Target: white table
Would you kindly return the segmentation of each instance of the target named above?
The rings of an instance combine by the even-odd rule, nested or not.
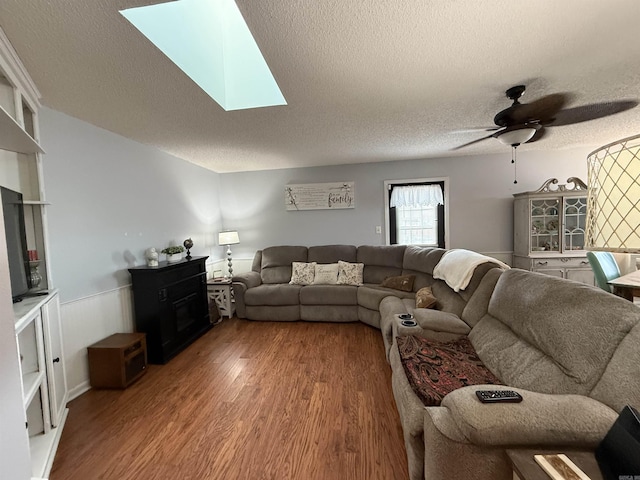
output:
[[[637,295],[639,294],[634,292],[640,292],[640,270],[635,271],[607,282],[614,287],[614,293],[628,300],[633,301],[634,294]]]
[[[235,314],[235,305],[233,295],[232,283],[230,279],[212,279],[207,282],[207,290],[209,298],[215,302],[222,317],[226,316],[230,318]]]

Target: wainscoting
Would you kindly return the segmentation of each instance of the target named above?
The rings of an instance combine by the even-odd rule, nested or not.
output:
[[[126,333],[135,331],[135,325],[132,296],[131,285],[127,285],[119,288],[61,304],[61,312],[68,387],[70,401],[90,389],[87,347],[96,342],[114,333]],[[216,260],[207,263],[208,276],[212,277],[214,271],[221,270],[226,272],[226,260]],[[251,270],[251,260],[234,260],[234,273]]]
[[[90,388],[87,351],[88,346],[114,333],[123,332],[134,332],[133,306],[130,285],[117,289],[69,302],[61,305],[61,316],[63,321],[64,344],[69,394],[69,400],[75,398]]]

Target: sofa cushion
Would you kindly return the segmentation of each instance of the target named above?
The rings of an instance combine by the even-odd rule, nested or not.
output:
[[[312,246],[308,248],[308,261],[311,262],[315,261],[320,264],[325,264],[336,263],[341,260],[347,262],[356,262],[357,247],[353,245],[324,245],[320,246]]]
[[[621,343],[611,359],[603,375],[591,393],[591,397],[604,403],[619,411],[626,405],[630,405],[640,408],[640,375],[638,375],[638,367],[640,363],[640,325],[640,320]],[[628,308],[639,310],[638,306],[628,302]]]
[[[292,271],[292,267],[290,263],[289,265],[285,266],[277,266],[265,268],[261,269],[260,275],[263,284],[281,284],[290,282]]]
[[[343,323],[350,322],[358,322],[358,309],[357,305],[334,305],[328,304],[326,305],[300,305],[300,312],[301,320],[309,321]]]
[[[346,285],[307,285],[300,289],[300,301],[301,305],[348,305],[357,306],[357,287]]]
[[[467,337],[462,337],[454,341],[440,342],[410,335],[396,338],[398,348],[406,376],[416,394],[426,406],[438,406],[446,395],[455,390],[469,385],[500,384],[500,380],[487,369],[481,362]]]
[[[360,263],[351,263],[340,261],[338,263],[339,268],[338,277],[337,283],[341,285],[361,285],[363,282],[363,276],[364,264]]]
[[[440,310],[449,312],[461,317],[465,307],[466,307],[466,303],[460,294],[454,292],[443,280],[435,280],[433,284],[431,285],[432,291],[437,300],[437,309]]]
[[[254,272],[260,273],[262,264],[262,250],[258,250],[254,256],[252,263],[251,271]]]
[[[313,283],[315,278],[316,262],[309,263],[301,262],[292,262],[291,278],[289,283],[293,285],[309,285]]]
[[[292,322],[300,320],[301,314],[299,305],[283,305],[277,306],[260,305],[256,306],[246,306],[246,318],[252,320],[265,321],[263,320],[276,321],[287,321]]]
[[[288,284],[265,284],[249,289],[245,292],[244,301],[247,306],[270,306],[295,305],[299,305],[299,294],[302,287],[298,285],[292,285]]]
[[[415,308],[435,308],[437,301],[436,297],[433,294],[431,287],[423,287],[416,292],[416,301]]]
[[[402,266],[402,275],[413,274],[416,276],[414,284],[414,292],[425,286],[430,286],[434,281],[432,276],[433,270],[443,255],[447,250],[439,248],[426,248],[410,245],[405,248]]]
[[[415,275],[403,275],[397,276],[387,277],[381,284],[382,287],[386,287],[407,292],[411,292],[413,289],[413,284],[415,279]]]
[[[357,252],[357,261],[365,264],[363,278],[364,283],[379,284],[386,278],[390,276],[396,276],[402,274],[402,263],[405,249],[405,245],[393,245],[389,246],[359,246]]]
[[[462,299],[466,302],[470,301],[471,298],[488,272],[496,270],[503,271],[497,264],[490,262],[486,262],[476,267],[469,283],[466,289],[459,292],[458,293]]]
[[[464,309],[461,317],[466,323],[472,327],[476,325],[487,313],[490,299],[495,286],[503,271],[498,268],[492,268],[483,276],[474,292]],[[472,277],[472,282],[475,280]]]
[[[498,260],[473,251],[462,249],[453,249],[446,252],[434,270],[433,275],[434,279],[442,279],[456,292],[466,290],[477,267],[488,262],[495,264],[504,269],[509,269],[509,266]]]
[[[467,335],[471,329],[466,323],[454,314],[437,310],[429,309],[415,309],[413,312],[414,319],[423,330],[453,333],[463,335]]]
[[[307,247],[301,246],[277,246],[266,248],[262,250],[261,259],[261,274],[262,282],[266,284],[277,284],[288,283],[291,278],[291,270],[292,262],[307,262]]]
[[[339,266],[336,262],[331,264],[315,264],[315,274],[314,279],[312,283],[315,285],[333,285],[337,284],[339,268]]]
[[[359,287],[357,291],[358,305],[373,310],[379,311],[380,302],[386,297],[391,295],[402,298],[412,298],[413,300],[415,294],[412,292],[405,292],[382,287],[378,285],[364,285]]]

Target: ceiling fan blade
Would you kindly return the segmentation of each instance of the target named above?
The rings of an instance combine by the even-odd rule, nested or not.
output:
[[[569,94],[558,93],[544,96],[530,103],[523,104],[516,103],[498,113],[494,118],[494,124],[505,127],[530,123],[547,123],[553,119],[556,113],[560,111],[569,99]]]
[[[480,142],[490,138],[494,137],[498,134],[497,133],[493,133],[489,135],[466,143],[458,146],[451,149],[452,151],[461,149],[466,147]]]
[[[496,126],[492,126],[494,127],[474,127],[463,129],[456,130],[448,132],[450,134],[476,133],[479,132],[490,132],[498,130],[502,128],[503,127]]]
[[[549,126],[560,126],[574,124],[596,119],[601,118],[628,110],[637,106],[639,101],[631,100],[625,100],[621,101],[606,102],[590,104],[562,110],[557,113],[554,119],[546,124]]]
[[[569,99],[569,94],[557,93],[545,96],[526,104],[516,105],[511,117],[515,124],[537,122],[543,124],[550,123],[562,109]]]

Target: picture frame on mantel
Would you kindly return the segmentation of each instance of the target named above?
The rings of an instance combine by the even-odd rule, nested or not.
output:
[[[311,184],[290,184],[285,186],[285,208],[289,211],[330,209],[328,210],[351,209],[355,208],[355,182],[349,181],[347,182],[319,183]]]

